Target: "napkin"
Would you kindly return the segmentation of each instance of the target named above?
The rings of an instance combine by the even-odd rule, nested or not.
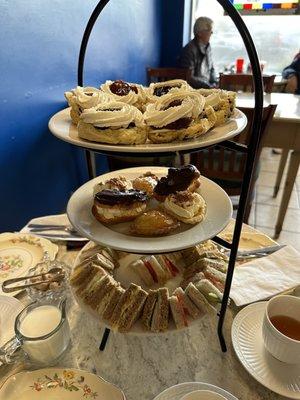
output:
[[[300,253],[291,246],[287,246],[282,249],[268,256],[250,261],[235,268],[230,295],[231,298],[237,306],[242,306],[256,301],[263,300],[292,288],[300,284]]]

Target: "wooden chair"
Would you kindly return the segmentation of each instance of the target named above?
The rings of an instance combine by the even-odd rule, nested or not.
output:
[[[226,191],[229,196],[235,196],[240,195],[246,160],[246,154],[241,152],[229,149],[219,146],[215,146],[192,154],[190,159],[191,163],[198,167],[202,175],[211,179],[220,185]],[[247,125],[242,133],[234,138],[235,142],[248,145],[252,129],[252,123],[254,108],[240,108],[246,114],[248,121]],[[254,191],[254,185],[257,178],[259,170],[258,166],[258,162],[261,151],[261,145],[258,150],[258,154],[254,166],[254,176],[250,189],[243,221],[247,223],[250,214]],[[263,114],[262,131],[260,143],[265,135],[274,115],[276,109],[276,105],[270,105],[264,109]]]
[[[192,71],[188,68],[152,68],[150,67],[146,69],[147,75],[147,80],[149,85],[152,82],[160,82],[168,80],[177,79],[182,79],[188,81],[190,80],[191,72]]]
[[[253,92],[253,78],[252,74],[220,74],[219,84],[220,88],[227,90],[249,92]],[[264,89],[266,93],[271,93],[273,88],[274,82],[276,75],[269,75],[271,76],[264,75],[263,78]]]

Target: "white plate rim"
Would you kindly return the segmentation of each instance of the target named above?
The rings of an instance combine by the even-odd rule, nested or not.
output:
[[[132,145],[113,145],[89,141],[79,138],[71,138],[68,133],[61,132],[56,125],[59,119],[62,118],[66,126],[71,126],[72,121],[69,115],[70,108],[65,108],[52,116],[49,121],[48,126],[51,133],[59,139],[77,146],[84,148],[107,152],[130,153],[167,153],[194,149],[198,149],[220,143],[225,140],[228,140],[239,134],[247,125],[247,118],[243,112],[236,108],[234,111],[234,117],[232,117],[224,124],[214,128],[202,136],[197,139],[186,141],[170,143],[156,144]],[[234,121],[238,121],[240,118],[240,126],[228,132],[228,133],[214,139],[210,139],[209,135],[214,134],[217,129],[220,129]]]
[[[141,174],[150,170],[157,174],[166,174],[169,167],[162,167],[149,166],[145,167],[140,167],[128,168],[107,173],[97,177],[87,182],[75,191],[69,200],[67,207],[67,214],[70,221],[79,233],[93,241],[118,250],[127,252],[143,254],[160,253],[178,251],[198,244],[215,236],[225,228],[229,222],[233,211],[231,200],[224,190],[218,185],[211,180],[202,176],[201,181],[218,191],[223,197],[226,214],[223,223],[209,235],[201,239],[200,241],[195,239],[187,244],[176,244],[176,236],[178,243],[179,236],[183,237],[186,231],[173,235],[155,238],[145,237],[137,237],[128,235],[124,235],[111,230],[99,222],[98,228],[101,229],[104,240],[101,242],[94,236],[87,232],[77,223],[75,210],[77,197],[88,188],[99,182],[99,178],[104,180],[109,179],[114,176],[125,175],[128,173],[134,173]],[[119,244],[106,239],[104,234],[109,232],[114,238],[121,237]],[[188,230],[200,228],[209,222],[204,220],[200,223],[195,225]],[[128,244],[125,239],[134,241],[140,245],[132,245],[129,249]],[[163,238],[169,238],[169,240],[160,240]],[[151,244],[157,248],[150,248]],[[127,244],[121,244],[121,241],[126,242]],[[162,244],[167,242],[171,245]],[[204,198],[206,196],[202,194]]]
[[[112,386],[116,389],[122,394],[123,400],[126,400],[126,397],[123,391],[119,387],[112,383],[106,380],[102,377],[89,371],[83,370],[77,368],[67,367],[61,367],[57,366],[59,367],[52,367],[44,368],[33,370],[27,370],[18,372],[9,376],[5,380],[0,386],[0,400],[1,398],[1,392],[4,387],[8,385],[10,380],[14,380],[15,379],[19,376],[26,375],[35,375],[33,374],[38,373],[42,374],[43,371],[56,371],[54,372],[60,371],[61,375],[65,371],[74,371],[78,373],[79,374],[85,375],[92,376],[96,379],[105,384]]]
[[[198,386],[198,389],[194,388],[191,390],[186,392],[185,394],[187,394],[193,391],[198,390],[203,390],[205,389],[210,390],[224,396],[228,400],[237,400],[239,399],[224,389],[212,384],[207,383],[203,382],[184,382],[170,387],[164,390],[156,396],[153,400],[169,400],[164,398],[165,395],[170,391],[174,391],[174,390],[182,388],[186,386],[187,388],[192,385]]]
[[[239,344],[236,338],[238,338],[236,331],[241,324],[243,319],[247,318],[247,313],[250,312],[250,309],[257,309],[257,311],[263,312],[268,302],[266,301],[261,301],[259,302],[250,304],[243,308],[235,317],[232,324],[231,335],[232,344],[236,355],[238,359],[248,373],[258,382],[265,387],[273,392],[288,398],[296,399],[300,400],[300,390],[298,393],[292,392],[283,391],[276,389],[271,385],[269,385],[257,374],[253,370],[248,364],[241,353],[239,349]]]

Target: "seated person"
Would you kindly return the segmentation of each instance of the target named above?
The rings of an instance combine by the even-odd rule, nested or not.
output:
[[[287,80],[287,84],[285,90],[288,93],[300,94],[300,51],[295,57],[292,63],[284,69],[282,73],[282,77]]]
[[[181,54],[178,61],[178,66],[182,68],[191,68],[191,77],[189,83],[193,88],[208,88],[215,87],[217,83],[217,79],[216,77],[212,59],[211,48],[209,41],[212,33],[213,22],[210,18],[204,17],[199,17],[196,21],[193,29],[194,35],[194,39],[189,42],[182,50]]]

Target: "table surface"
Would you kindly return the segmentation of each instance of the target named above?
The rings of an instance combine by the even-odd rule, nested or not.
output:
[[[283,121],[296,123],[300,123],[300,95],[289,94],[285,93],[271,93],[269,94],[264,94],[264,105],[267,106],[270,104],[277,104],[277,106],[274,117],[274,121]],[[254,107],[254,93],[237,93],[237,107]]]
[[[216,315],[207,315],[191,328],[185,331],[175,332],[160,336],[134,336],[115,333],[111,333],[104,353],[98,350],[103,331],[98,321],[81,311],[69,292],[67,313],[72,333],[72,344],[68,352],[59,363],[57,367],[68,368],[80,368],[97,374],[121,388],[125,393],[127,400],[151,400],[158,394],[167,388],[181,382],[204,382],[216,385],[225,389],[241,400],[278,400],[283,398],[275,394],[258,383],[247,373],[235,355],[231,342],[231,325],[237,309],[230,307],[227,312],[224,327],[224,332],[228,348],[227,353],[222,353],[220,348],[216,330],[218,319]],[[60,245],[57,259],[72,265],[79,251],[66,251],[65,246]],[[0,379],[13,373],[11,368],[0,369]],[[245,231],[253,231],[252,227],[244,226]],[[20,365],[15,368],[15,372],[25,368]],[[233,230],[231,221],[229,231]]]

